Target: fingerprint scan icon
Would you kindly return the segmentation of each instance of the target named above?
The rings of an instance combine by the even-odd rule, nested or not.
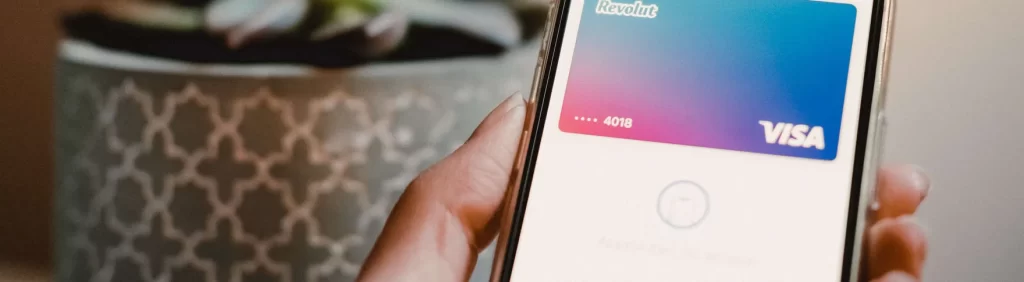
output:
[[[659,216],[663,222],[672,227],[678,229],[687,229],[695,227],[701,223],[707,216],[709,211],[709,200],[707,192],[700,186],[695,183],[687,181],[682,181],[669,184],[660,194],[658,198],[657,211]]]

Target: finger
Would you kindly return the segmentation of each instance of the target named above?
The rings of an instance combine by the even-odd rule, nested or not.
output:
[[[397,281],[467,281],[475,263],[480,248],[487,245],[495,237],[497,226],[496,215],[500,209],[508,183],[524,121],[525,113],[522,98],[510,98],[489,115],[468,142],[451,155],[423,173],[412,183],[401,197],[391,214],[380,237],[365,264],[358,281]]]
[[[497,107],[486,117],[484,119],[471,135],[469,139],[472,139],[479,135],[481,131],[494,127],[494,125],[503,119],[504,115],[494,113],[506,113],[511,109],[523,105],[523,99],[521,95],[517,93],[510,96]]]
[[[926,175],[921,169],[914,166],[904,165],[897,165],[883,168],[879,173],[878,188],[875,201],[876,201],[874,220],[880,220],[914,214],[920,204],[927,195],[930,188],[930,181]]]
[[[915,282],[919,280],[904,272],[891,272],[880,278],[871,281],[874,282]]]
[[[879,278],[891,272],[897,271],[904,272],[916,278],[920,278],[927,252],[927,240],[923,228],[908,216],[881,220],[868,231],[868,266],[869,278]]]

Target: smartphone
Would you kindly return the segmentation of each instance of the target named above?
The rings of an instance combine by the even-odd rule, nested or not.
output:
[[[884,83],[893,6],[889,0],[563,0],[553,2],[528,108],[527,123],[505,209],[491,280],[520,282],[569,281],[858,281],[862,233],[873,193],[884,124]]]

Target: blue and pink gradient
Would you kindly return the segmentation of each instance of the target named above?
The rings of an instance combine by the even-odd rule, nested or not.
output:
[[[595,13],[597,1],[586,1],[578,34],[559,126],[563,132],[823,160],[835,160],[845,98],[857,10],[853,5],[827,2],[777,0],[727,1],[647,0],[643,4],[658,4],[658,17],[653,19],[603,15]],[[763,120],[824,127],[825,150],[767,144],[763,127],[758,123]],[[632,118],[634,127],[627,129],[607,126],[602,122],[591,123],[574,120],[576,116],[603,119],[610,116]]]

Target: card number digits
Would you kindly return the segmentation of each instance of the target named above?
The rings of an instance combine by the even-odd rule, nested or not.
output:
[[[604,124],[607,126],[619,128],[624,128],[628,129],[633,127],[633,121],[631,118],[627,118],[610,116],[604,119]]]

